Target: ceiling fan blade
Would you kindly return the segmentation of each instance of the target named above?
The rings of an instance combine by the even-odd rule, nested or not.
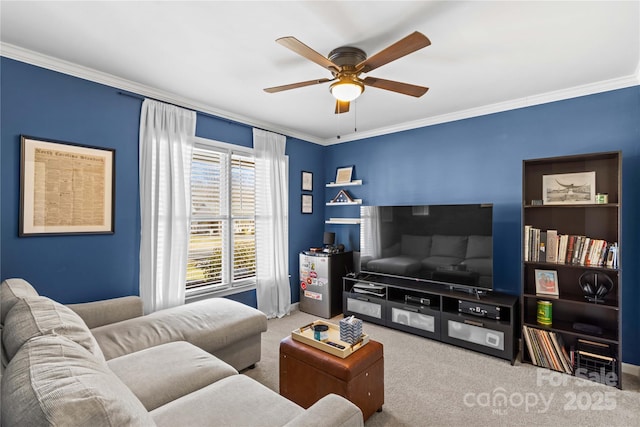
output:
[[[277,39],[276,42],[284,46],[307,59],[333,72],[339,72],[341,67],[335,64],[326,57],[322,55],[298,40],[294,37],[288,36]]]
[[[428,88],[411,84],[371,77],[367,77],[362,81],[364,85],[370,86],[395,92],[416,97],[419,97],[425,94],[428,90]]]
[[[349,111],[350,103],[349,101],[344,101],[336,100],[335,113],[335,114],[339,114],[348,112]]]
[[[361,69],[362,72],[366,73],[397,59],[430,45],[431,43],[427,37],[421,33],[416,31],[408,36],[363,61],[356,66],[356,69]]]
[[[279,86],[269,88],[265,88],[264,91],[270,93],[274,93],[287,90],[308,86],[318,84],[329,82],[335,79],[322,78],[324,79],[318,79],[301,82],[290,84]]]

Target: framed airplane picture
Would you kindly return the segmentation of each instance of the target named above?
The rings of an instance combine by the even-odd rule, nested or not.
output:
[[[543,175],[542,180],[543,187],[542,191],[543,195],[543,205],[550,205],[573,204],[594,204],[596,200],[596,174],[593,172],[587,172],[547,175]]]

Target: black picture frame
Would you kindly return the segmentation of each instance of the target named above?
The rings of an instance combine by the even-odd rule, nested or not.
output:
[[[309,171],[301,171],[301,190],[304,191],[313,191],[313,173]]]
[[[115,221],[115,149],[105,148],[21,135],[19,237],[51,235],[103,234],[113,234]],[[55,209],[45,207],[55,205]]]
[[[301,213],[304,214],[312,214],[313,212],[313,196],[309,194],[302,194],[301,197]]]

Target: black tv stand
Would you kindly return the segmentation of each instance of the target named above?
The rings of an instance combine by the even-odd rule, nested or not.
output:
[[[366,274],[361,274],[354,277],[343,277],[343,312],[345,316],[354,315],[362,320],[422,336],[509,360],[513,364],[518,354],[518,342],[516,334],[519,329],[519,308],[517,296],[460,285],[445,285],[440,283]],[[486,308],[488,312],[499,312],[499,319],[491,318],[492,314],[480,315],[476,312],[464,312],[464,307],[469,305],[481,312]]]
[[[464,292],[473,295],[475,295],[477,299],[480,299],[480,296],[483,295],[487,294],[488,291],[476,288],[462,287],[454,285],[449,285],[448,287],[450,291]]]

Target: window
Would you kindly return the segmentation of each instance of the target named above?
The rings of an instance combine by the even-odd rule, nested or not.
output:
[[[194,149],[192,164],[191,183],[192,212],[186,283],[187,295],[228,290],[242,286],[255,285],[256,265],[255,221],[255,164],[251,152],[234,151],[226,144],[198,139]]]

